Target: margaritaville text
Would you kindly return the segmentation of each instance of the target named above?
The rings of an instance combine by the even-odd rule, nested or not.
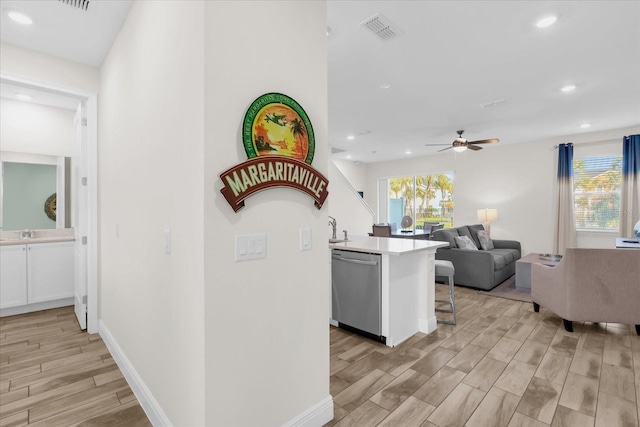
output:
[[[243,200],[256,192],[273,187],[288,187],[300,190],[312,197],[317,208],[321,208],[328,194],[327,188],[328,180],[316,170],[304,162],[295,159],[278,156],[263,156],[250,159],[222,173],[220,177],[226,186],[221,189],[222,194],[236,212],[244,206]]]

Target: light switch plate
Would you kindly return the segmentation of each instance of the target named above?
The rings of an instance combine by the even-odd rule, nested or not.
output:
[[[234,260],[237,261],[260,259],[266,258],[266,234],[262,233],[263,234],[239,235],[235,235],[235,255]]]
[[[170,254],[171,252],[171,230],[165,228],[164,233],[164,250],[165,254]]]
[[[311,229],[309,228],[304,228],[300,229],[300,251],[307,251],[312,249],[312,238]]]

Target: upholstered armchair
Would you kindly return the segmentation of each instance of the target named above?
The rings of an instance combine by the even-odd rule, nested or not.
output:
[[[532,264],[531,273],[531,295],[535,312],[541,306],[563,318],[565,330],[573,332],[572,321],[589,322],[605,322],[629,324],[635,325],[636,332],[640,335],[640,249],[602,249],[568,248],[561,261],[554,267],[536,263]]]

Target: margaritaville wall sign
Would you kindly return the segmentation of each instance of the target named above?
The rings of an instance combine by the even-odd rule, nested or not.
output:
[[[220,174],[223,185],[221,192],[227,201],[236,212],[244,206],[244,200],[259,191],[274,187],[288,187],[302,191],[314,199],[316,208],[320,209],[328,195],[328,180],[319,172],[311,166],[315,149],[315,140],[311,122],[302,107],[293,99],[285,95],[277,93],[268,93],[257,98],[248,109],[244,118],[242,135],[244,147],[248,160]]]

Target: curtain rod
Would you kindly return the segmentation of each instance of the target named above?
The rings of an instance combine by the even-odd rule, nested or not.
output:
[[[574,143],[573,142],[574,146],[591,146],[608,144],[621,143],[621,139],[617,140],[611,139],[612,140],[595,141],[580,143]],[[554,145],[553,148],[556,149],[560,146],[558,145]]]

